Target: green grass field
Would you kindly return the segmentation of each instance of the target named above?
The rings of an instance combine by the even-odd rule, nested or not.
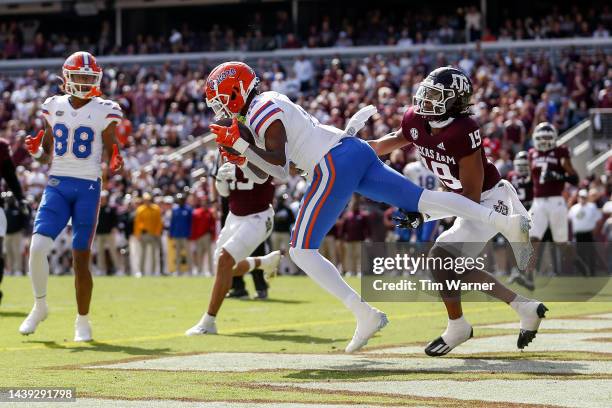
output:
[[[50,278],[48,301],[51,314],[32,336],[24,337],[16,330],[32,306],[30,283],[27,278],[6,277],[2,287],[5,294],[0,314],[0,387],[53,386],[76,387],[78,397],[127,399],[198,401],[296,402],[327,403],[354,403],[401,406],[474,406],[474,402],[433,398],[411,397],[363,392],[336,392],[276,386],[272,383],[295,383],[313,381],[370,381],[524,379],[535,377],[524,373],[423,372],[418,370],[381,371],[365,365],[362,370],[291,369],[273,370],[260,369],[241,372],[216,372],[214,367],[204,371],[94,369],[87,366],[103,363],[202,353],[224,352],[311,353],[318,354],[341,353],[355,329],[353,317],[343,306],[306,277],[282,277],[273,281],[268,301],[227,300],[218,319],[219,336],[184,337],[183,332],[197,322],[206,306],[212,279],[198,278],[96,278],[91,313],[95,341],[85,344],[71,342],[76,311],[72,276]],[[390,324],[368,344],[366,350],[396,345],[415,344],[422,346],[442,332],[446,324],[445,311],[440,303],[382,303],[375,305],[389,314]],[[514,312],[505,304],[491,301],[467,304],[464,312],[473,325],[517,321]],[[483,358],[571,360],[612,360],[612,354],[594,354],[583,351],[543,352],[523,352],[467,356],[474,359]],[[570,317],[612,312],[612,303],[550,303],[548,318]],[[475,337],[516,331],[476,329]],[[610,373],[593,373],[579,377],[612,379]],[[350,283],[358,288],[360,282],[353,278]]]

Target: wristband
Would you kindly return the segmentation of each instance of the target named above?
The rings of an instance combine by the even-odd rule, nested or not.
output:
[[[35,153],[31,153],[31,156],[36,159],[39,159],[42,155],[44,151],[42,151],[44,150],[39,148]]]
[[[242,155],[243,155],[250,145],[247,141],[241,138],[238,138],[234,143],[232,147],[233,149],[237,151]]]

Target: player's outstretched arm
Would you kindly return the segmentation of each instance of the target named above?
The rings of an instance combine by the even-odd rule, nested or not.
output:
[[[378,156],[382,156],[386,155],[399,148],[401,148],[411,143],[405,138],[401,129],[396,131],[388,134],[376,140],[372,140],[368,141],[368,143]]]
[[[459,176],[462,188],[462,192],[461,195],[479,204],[484,180],[484,169],[482,161],[482,154],[480,148],[472,153],[460,159],[459,164]]]
[[[51,163],[53,147],[53,134],[48,122],[45,121],[45,129],[40,131],[34,136],[26,135],[25,142],[26,148],[32,157],[43,164]]]
[[[112,121],[102,133],[102,137],[106,156],[109,160],[109,166],[113,172],[119,171],[123,166],[123,160],[119,152],[119,144],[116,138],[116,122]]]

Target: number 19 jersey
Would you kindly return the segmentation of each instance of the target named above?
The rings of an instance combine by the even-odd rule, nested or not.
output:
[[[69,95],[62,95],[49,97],[42,105],[41,109],[52,131],[54,144],[50,175],[70,177],[92,180],[96,180],[101,176],[102,132],[113,122],[120,122],[123,117],[121,109],[117,103],[97,97],[92,98],[87,104],[78,109],[74,109],[69,101]]]
[[[443,185],[450,190],[457,193],[461,193],[463,188],[460,181],[459,163],[462,158],[472,154],[480,148],[484,173],[482,192],[489,190],[495,186],[501,179],[500,173],[493,163],[489,161],[481,147],[482,141],[478,124],[472,119],[468,117],[455,119],[437,134],[433,135],[426,120],[413,112],[412,106],[405,113],[402,122],[402,132],[405,138],[416,146],[423,164],[434,173]]]

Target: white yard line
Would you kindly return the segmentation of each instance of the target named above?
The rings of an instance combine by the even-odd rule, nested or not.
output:
[[[207,354],[170,357],[96,366],[92,368],[123,369],[160,370],[176,371],[187,370],[198,371],[243,372],[258,370],[280,370],[284,369],[299,370],[330,370],[353,371],[373,370],[386,371],[428,372],[472,372],[574,374],[612,373],[612,361],[557,361],[517,359],[509,360],[454,359],[448,358],[435,359],[428,357],[419,358],[391,357],[377,357],[365,355],[333,354],[290,354],[268,353],[209,353]]]
[[[547,404],[566,407],[589,408],[609,408],[612,400],[612,380],[550,380],[532,379],[530,380],[492,380],[470,381],[437,380],[411,381],[335,382],[286,383],[275,383],[270,385],[278,386],[297,387],[305,389],[356,392],[380,393],[397,395],[436,398],[447,398],[465,400],[475,400],[487,402],[501,402],[535,404]]]

